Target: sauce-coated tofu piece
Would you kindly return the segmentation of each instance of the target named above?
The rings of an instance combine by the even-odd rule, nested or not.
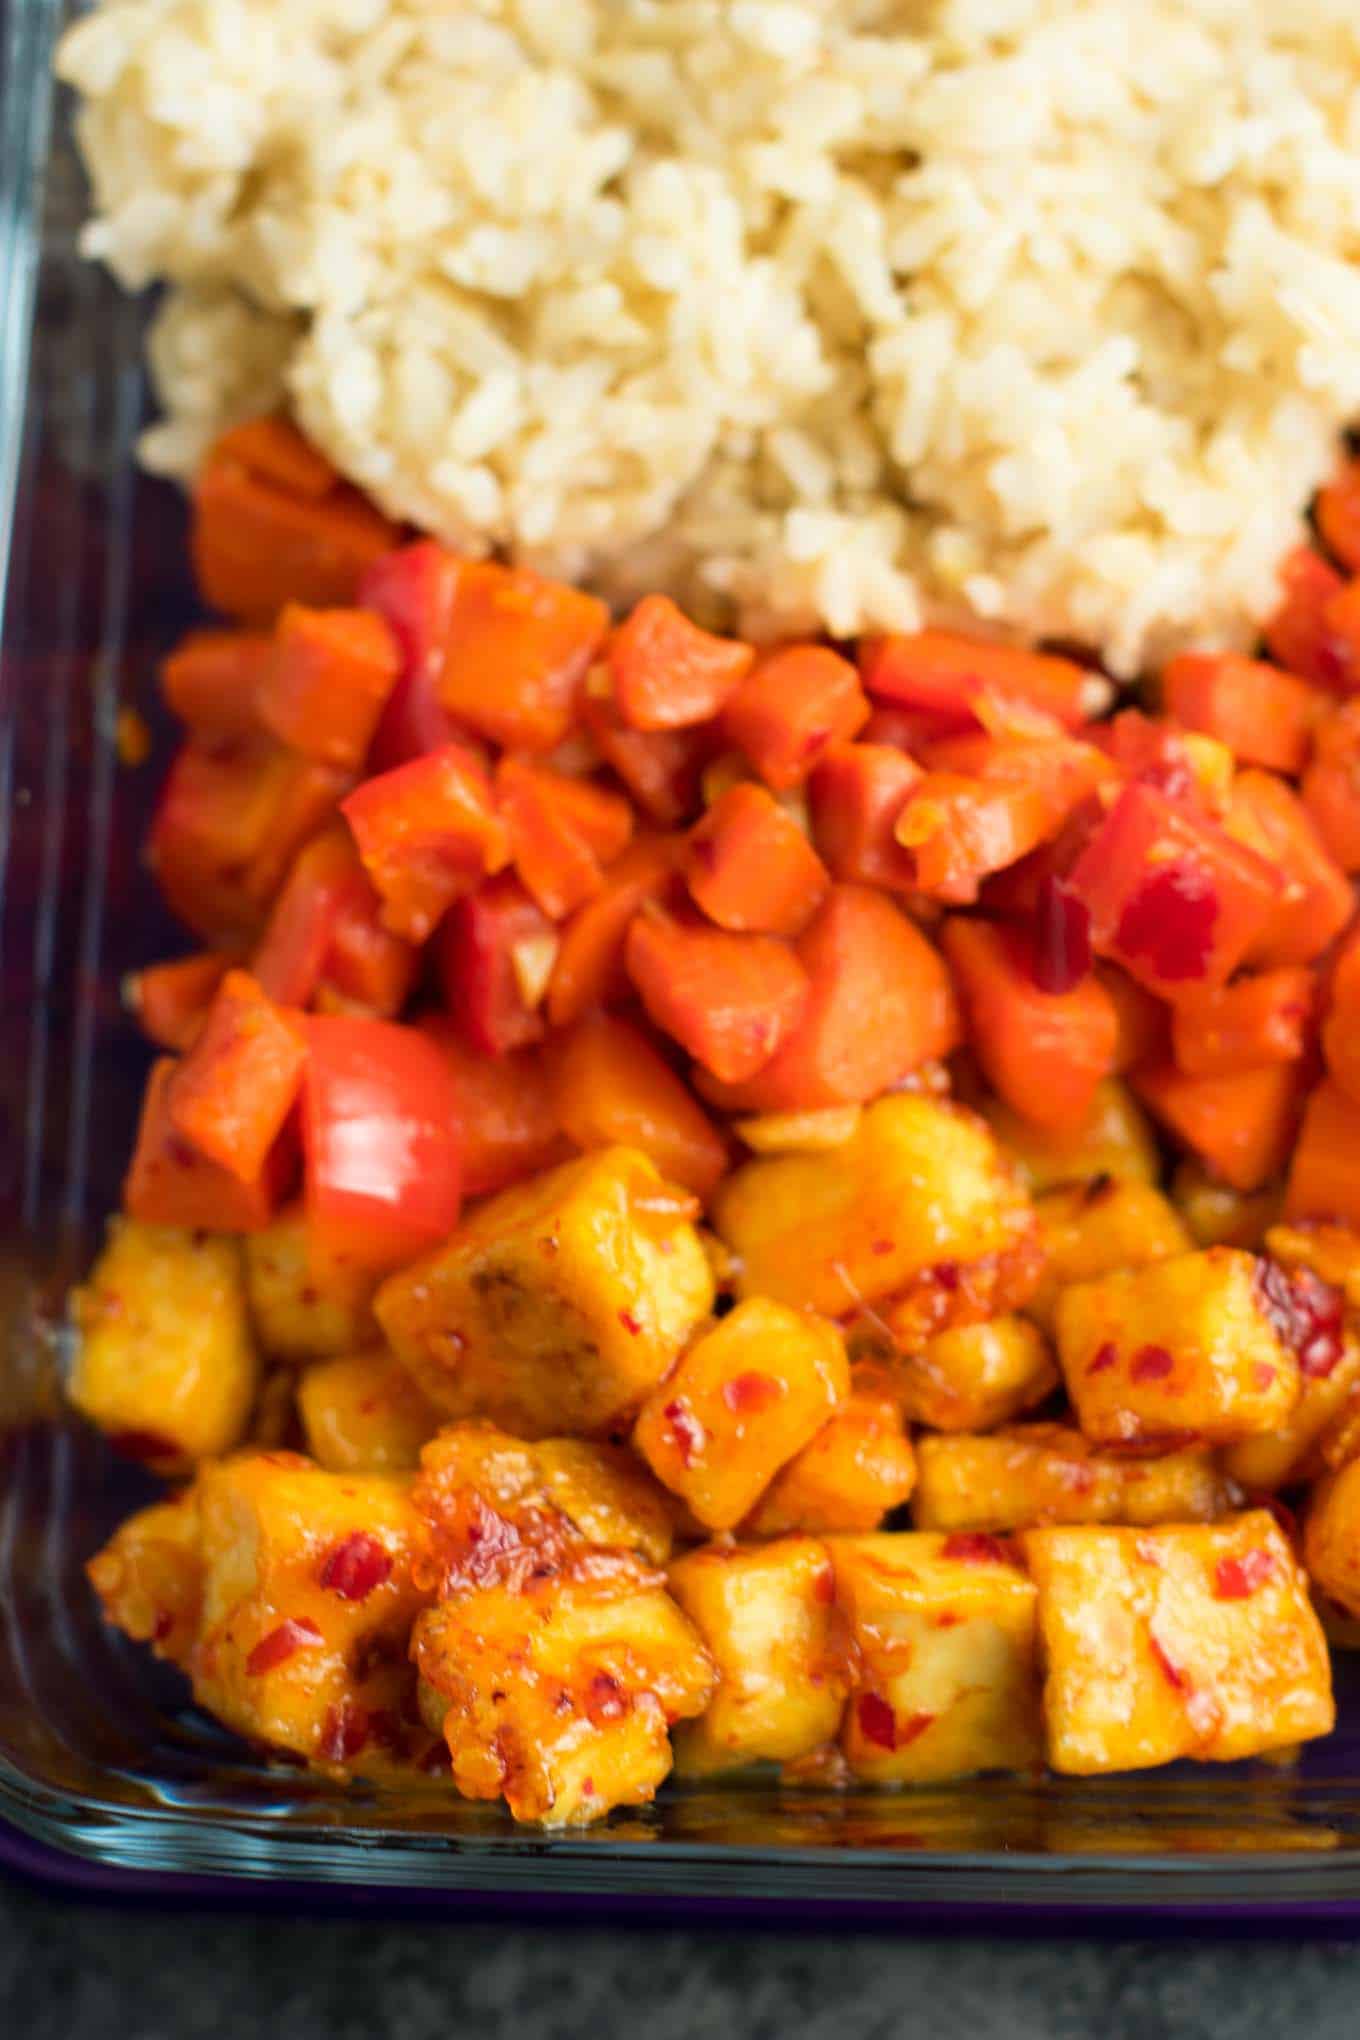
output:
[[[697,1520],[712,1529],[732,1528],[749,1513],[779,1469],[810,1443],[849,1390],[849,1368],[840,1331],[826,1321],[762,1298],[749,1298],[699,1337],[642,1407],[633,1434],[634,1446],[665,1486],[681,1497]]]
[[[1277,1334],[1261,1274],[1263,1264],[1244,1251],[1220,1247],[1179,1256],[1135,1270],[1122,1270],[1064,1290],[1057,1305],[1057,1335],[1063,1372],[1083,1433],[1096,1444],[1147,1447],[1193,1441],[1219,1445],[1279,1428],[1288,1419],[1299,1396],[1299,1368],[1295,1356]]]
[[[780,1536],[790,1532],[866,1532],[877,1528],[885,1516],[908,1499],[915,1484],[915,1456],[895,1402],[866,1393],[854,1393],[773,1480],[743,1527],[752,1536]]]
[[[875,1782],[927,1781],[1030,1768],[1041,1758],[1034,1588],[1012,1551],[998,1539],[971,1534],[946,1537],[909,1531],[827,1540],[836,1574],[837,1599],[859,1653],[859,1669],[842,1728],[841,1748],[855,1776]]]
[[[1046,1191],[1034,1202],[1045,1252],[1045,1273],[1026,1310],[1050,1328],[1061,1290],[1070,1284],[1091,1281],[1118,1269],[1138,1267],[1190,1251],[1193,1243],[1184,1223],[1168,1199],[1151,1184],[1107,1176]]]
[[[309,1238],[303,1208],[296,1204],[260,1231],[243,1236],[248,1298],[258,1337],[263,1349],[275,1359],[302,1363],[344,1355],[371,1344],[376,1334],[371,1306],[377,1279],[368,1271],[319,1253],[315,1240]]]
[[[422,1449],[439,1427],[441,1418],[400,1363],[382,1347],[316,1362],[301,1372],[295,1397],[308,1452],[324,1467],[333,1471],[353,1472],[414,1470]]]
[[[98,1596],[106,1619],[134,1640],[149,1643],[157,1656],[185,1667],[199,1630],[203,1589],[203,1566],[196,1491],[191,1488],[172,1500],[153,1504],[124,1521],[104,1548],[88,1563],[87,1574]]]
[[[917,1440],[918,1485],[911,1512],[918,1528],[942,1531],[1007,1531],[1044,1523],[1099,1523],[1149,1524],[1213,1519],[1227,1508],[1232,1491],[1207,1450],[1184,1450],[1150,1458],[1102,1454],[1074,1428],[1055,1424],[1034,1424],[988,1434],[923,1437]]]
[[[714,1544],[683,1555],[670,1567],[670,1590],[702,1636],[718,1672],[718,1685],[703,1716],[676,1732],[676,1766],[681,1775],[702,1775],[766,1760],[795,1760],[831,1740],[837,1732],[849,1683],[849,1666],[843,1631],[834,1614],[835,1579],[826,1546],[814,1538],[795,1536],[756,1546]]]
[[[1305,1515],[1303,1552],[1307,1570],[1322,1592],[1351,1615],[1360,1618],[1360,1459],[1354,1459],[1320,1481],[1312,1492]]]
[[[1161,1173],[1160,1153],[1149,1120],[1127,1087],[1115,1077],[1100,1081],[1086,1125],[1076,1133],[1060,1132],[1026,1121],[997,1099],[987,1097],[978,1106],[1019,1177],[1035,1194],[1058,1185],[1105,1177],[1156,1183]]]
[[[1334,1723],[1327,1649],[1301,1567],[1270,1513],[1257,1510],[1213,1525],[1152,1528],[1046,1528],[1026,1532],[1021,1543],[1037,1589],[1046,1674],[1044,1705],[1049,1760],[1057,1770],[1080,1774],[1147,1768],[1183,1757],[1229,1762],[1324,1735]]]
[[[928,1339],[918,1352],[885,1355],[872,1349],[855,1367],[855,1382],[880,1389],[894,1399],[908,1420],[945,1431],[986,1430],[1010,1420],[1045,1399],[1059,1384],[1059,1374],[1047,1338],[1034,1324],[1014,1315],[995,1318],[985,1323],[957,1325]]]
[[[700,1240],[688,1217],[694,1200],[670,1187],[641,1152],[616,1146],[591,1153],[490,1198],[465,1219],[444,1249],[388,1280],[378,1295],[377,1314],[391,1346],[431,1402],[450,1417],[484,1416],[525,1437],[604,1432],[629,1417],[674,1362],[684,1342],[713,1305],[713,1280]]]
[[[119,1219],[111,1221],[107,1241],[87,1283],[72,1301],[79,1345],[68,1389],[70,1400],[129,1453],[165,1471],[228,1451],[244,1438],[261,1373],[247,1313],[238,1240]]]
[[[1321,1366],[1300,1365],[1300,1396],[1286,1422],[1276,1431],[1260,1434],[1225,1448],[1219,1458],[1225,1473],[1249,1493],[1268,1492],[1314,1479],[1326,1470],[1330,1442],[1348,1418],[1360,1385],[1360,1339],[1338,1329],[1334,1357]]]

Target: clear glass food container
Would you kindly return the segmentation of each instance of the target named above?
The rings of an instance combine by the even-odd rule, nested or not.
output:
[[[75,254],[86,199],[65,96],[50,84],[50,52],[71,0],[8,0],[0,129],[0,587],[4,598],[0,721],[0,1862],[101,1889],[203,1891],[244,1879],[326,1888],[337,1902],[391,1889],[428,1903],[485,1899],[662,1910],[751,1908],[828,1919],[1068,1922],[1140,1917],[1360,1919],[1360,1676],[1355,1658],[1338,1661],[1341,1729],[1291,1766],[1185,1767],[1104,1781],[988,1779],[894,1794],[783,1789],[773,1777],[663,1791],[654,1808],[620,1813],[592,1831],[548,1838],[436,1785],[406,1794],[337,1787],[249,1751],[189,1705],[181,1681],[102,1626],[81,1568],[108,1530],[150,1487],[62,1408],[63,1298],[116,1198],[148,1055],[119,1007],[121,974],[177,947],[138,851],[170,735],[156,705],[155,661],[193,615],[181,500],[137,471],[133,447],[147,404],[140,352],[146,311]],[[152,756],[137,766],[119,763],[120,716],[130,709],[151,726]]]

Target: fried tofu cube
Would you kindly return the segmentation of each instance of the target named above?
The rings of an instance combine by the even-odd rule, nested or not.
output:
[[[1311,1493],[1304,1518],[1303,1556],[1308,1572],[1319,1589],[1349,1614],[1360,1619],[1360,1459],[1354,1459],[1320,1480]]]
[[[408,1477],[392,1474],[350,1475],[324,1471],[295,1453],[241,1455],[203,1468],[197,1484],[204,1573],[203,1623],[189,1663],[197,1701],[238,1732],[333,1767],[362,1771],[384,1767],[405,1743],[403,1711],[414,1702],[415,1681],[406,1657],[412,1620],[426,1598],[411,1578],[416,1525]]]
[[[307,1451],[321,1466],[336,1472],[402,1471],[416,1468],[422,1448],[438,1430],[441,1418],[400,1363],[386,1349],[376,1348],[313,1363],[302,1372],[296,1386],[296,1400]]]
[[[1102,1454],[1076,1429],[1056,1424],[1037,1424],[1004,1429],[985,1436],[923,1436],[917,1441],[918,1485],[912,1508],[913,1521],[924,1531],[1008,1531],[1045,1523],[1099,1523],[1150,1524],[1214,1519],[1228,1507],[1232,1491],[1208,1450],[1182,1450],[1151,1458]]]
[[[459,1594],[426,1611],[416,1621],[412,1647],[424,1690],[426,1719],[440,1718],[459,1792],[474,1799],[504,1798],[514,1819],[557,1827],[596,1820],[615,1806],[648,1802],[672,1765],[668,1726],[701,1713],[715,1690],[715,1668],[695,1628],[665,1590],[661,1577],[630,1556],[594,1554],[582,1568]]]
[[[1194,1243],[1171,1202],[1154,1186],[1140,1181],[1106,1176],[1055,1188],[1036,1198],[1035,1206],[1045,1253],[1044,1277],[1027,1305],[1028,1312],[1051,1330],[1060,1291],[1069,1285],[1093,1280],[1119,1269],[1143,1266],[1191,1251]]]
[[[711,1529],[731,1528],[746,1516],[780,1468],[808,1445],[849,1390],[849,1368],[841,1333],[831,1324],[768,1299],[750,1297],[697,1339],[640,1409],[632,1444],[665,1486],[681,1498],[697,1520]]]
[[[922,1321],[930,1325],[958,1291],[970,1287],[987,1303],[975,1316],[1005,1308],[1021,1274],[1025,1294],[1035,1278],[1033,1214],[981,1120],[957,1105],[900,1093],[881,1099],[863,1112],[855,1136],[831,1151],[757,1158],[736,1169],[715,1195],[713,1226],[737,1259],[739,1294],[765,1297],[834,1317],[891,1298],[908,1302],[931,1293]]]
[[[439,1253],[391,1278],[378,1294],[377,1313],[390,1344],[431,1402],[451,1417],[483,1416],[525,1437],[605,1432],[630,1417],[675,1361],[683,1344],[714,1303],[713,1277],[699,1237],[688,1216],[694,1200],[666,1185],[651,1161],[637,1150],[615,1147],[592,1152],[491,1197],[471,1214]]]
[[[837,1599],[858,1650],[859,1669],[842,1727],[841,1748],[854,1776],[873,1782],[919,1782],[1030,1768],[1040,1760],[1040,1723],[1034,1588],[1009,1548],[995,1538],[906,1532],[827,1540],[835,1570]]]
[[[782,1536],[790,1532],[865,1532],[876,1529],[889,1512],[907,1502],[915,1483],[915,1455],[897,1406],[890,1398],[853,1392],[847,1402],[827,1420],[815,1437],[775,1477],[742,1528],[753,1537]]]
[[[198,1633],[203,1593],[203,1567],[196,1492],[192,1488],[171,1500],[154,1504],[129,1517],[85,1569],[108,1621],[136,1641],[149,1643],[157,1656],[182,1667],[186,1665]]]
[[[679,1775],[701,1776],[762,1761],[790,1761],[808,1754],[836,1736],[850,1681],[845,1639],[834,1613],[835,1580],[827,1548],[815,1538],[793,1536],[755,1547],[714,1543],[674,1561],[669,1572],[670,1590],[700,1634],[717,1669],[718,1684],[704,1715],[675,1733],[675,1761]]]
[[[1282,1204],[1282,1190],[1278,1185],[1251,1192],[1237,1191],[1210,1173],[1195,1157],[1188,1157],[1178,1165],[1172,1183],[1172,1199],[1196,1247],[1224,1245],[1257,1251],[1270,1228],[1276,1224]]]
[[[1336,1437],[1360,1385],[1360,1342],[1348,1331],[1338,1338],[1335,1358],[1323,1369],[1300,1366],[1300,1397],[1281,1429],[1246,1439],[1224,1449],[1220,1459],[1224,1472],[1250,1494],[1261,1494],[1315,1479],[1326,1470],[1328,1443]]]
[[[318,1252],[316,1240],[310,1238],[301,1204],[281,1213],[270,1226],[244,1237],[247,1294],[259,1342],[268,1355],[280,1361],[303,1362],[338,1357],[370,1345],[376,1336],[371,1304],[377,1280],[369,1271]]]
[[[239,1243],[234,1239],[115,1219],[87,1284],[75,1293],[73,1307],[79,1343],[68,1391],[70,1401],[124,1449],[160,1469],[171,1469],[230,1450],[244,1437],[261,1373],[247,1315]]]
[[[1229,1762],[1305,1741],[1330,1731],[1334,1718],[1327,1647],[1301,1569],[1271,1514],[1257,1510],[1210,1526],[1041,1528],[1024,1533],[1021,1543],[1039,1594],[1039,1619],[1046,1669],[1044,1712],[1049,1760],[1058,1771],[1080,1774],[1142,1769],[1184,1757]]]
[[[1026,1121],[997,1099],[983,1098],[978,1108],[992,1129],[1000,1147],[1030,1191],[1036,1194],[1059,1185],[1102,1177],[1157,1183],[1161,1173],[1160,1151],[1150,1121],[1126,1086],[1113,1076],[1098,1084],[1086,1124],[1075,1133],[1059,1133]]]
[[[867,1358],[855,1366],[855,1379],[866,1387],[878,1386],[895,1401],[909,1421],[946,1431],[985,1430],[1007,1421],[1045,1399],[1058,1385],[1060,1377],[1048,1341],[1036,1326],[1014,1315],[978,1324],[956,1326],[929,1338],[919,1352]]]
[[[1150,1447],[1174,1440],[1224,1444],[1280,1428],[1288,1419],[1299,1396],[1299,1363],[1274,1330],[1258,1276],[1260,1264],[1245,1251],[1221,1247],[1182,1255],[1135,1270],[1121,1270],[1062,1291],[1057,1308],[1057,1334],[1063,1373],[1083,1433],[1096,1444]]]

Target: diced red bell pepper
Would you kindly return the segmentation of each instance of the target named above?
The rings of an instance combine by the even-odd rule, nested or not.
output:
[[[366,1017],[392,1018],[400,1011],[415,981],[417,950],[382,925],[382,903],[364,870],[350,831],[338,820],[315,836],[299,853],[280,892],[251,968],[268,996],[286,1005],[303,1006],[333,998]]]
[[[970,712],[955,712],[910,708],[888,703],[871,702],[871,713],[859,734],[859,740],[868,745],[888,747],[905,752],[915,758],[932,744],[949,737],[977,731],[977,717]]]
[[[1250,967],[1267,969],[1279,965],[1310,962],[1322,954],[1350,919],[1354,909],[1353,891],[1343,871],[1329,854],[1311,816],[1296,793],[1281,780],[1262,770],[1244,770],[1235,776],[1226,829],[1269,863],[1284,882],[1280,902],[1242,961]]]
[[[1315,735],[1313,759],[1302,778],[1302,799],[1330,855],[1346,873],[1360,872],[1360,699],[1339,704],[1318,726]]]
[[[1287,1218],[1331,1220],[1360,1231],[1360,1172],[1355,1163],[1360,1150],[1360,1105],[1334,1082],[1325,1081],[1317,1085],[1308,1100],[1290,1162],[1285,1204]]]
[[[707,1199],[725,1171],[728,1157],[725,1143],[680,1076],[667,1063],[640,1028],[617,1016],[594,1012],[576,1023],[556,1048],[549,1061],[557,1119],[570,1138],[584,1151],[619,1143],[647,1153],[667,1181],[682,1185]]]
[[[510,755],[502,759],[496,772],[496,796],[508,830],[511,859],[526,890],[552,919],[562,919],[603,889],[604,867],[620,855],[632,834],[633,812],[627,800],[595,784]]]
[[[537,959],[556,955],[557,939],[554,927],[512,873],[502,873],[456,903],[436,935],[435,951],[447,1009],[471,1048],[497,1055],[542,1039],[545,1025],[537,1002],[526,997],[526,983],[538,975]]]
[[[682,837],[649,835],[637,837],[606,872],[602,890],[573,914],[563,927],[545,1002],[548,1021],[555,1027],[566,1026],[597,1005],[620,1004],[632,994],[624,959],[628,928],[645,899],[661,899],[669,889],[684,854]]]
[[[190,1048],[204,1023],[215,992],[230,965],[230,958],[218,952],[204,952],[149,967],[124,979],[124,1003],[135,1016],[145,1036],[157,1046],[178,1053]]]
[[[198,1039],[180,1064],[169,1092],[169,1117],[174,1130],[196,1150],[248,1186],[261,1178],[265,1163],[292,1110],[301,1087],[307,1049],[301,1018],[275,1005],[247,972],[234,969],[225,976]]]
[[[1224,1075],[1191,1077],[1170,1064],[1134,1072],[1129,1079],[1136,1093],[1179,1142],[1193,1151],[1213,1173],[1232,1188],[1249,1194],[1282,1172],[1289,1155],[1308,1083],[1298,1063],[1278,1063]]]
[[[1189,733],[1134,709],[1126,709],[1087,732],[1089,741],[1104,752],[1128,782],[1151,787],[1171,800],[1208,811],[1218,818],[1226,810],[1230,781],[1230,769],[1216,779],[1203,758],[1196,756]]]
[[[1036,793],[1044,804],[1046,834],[1053,835],[1094,795],[1117,778],[1117,768],[1095,744],[1066,736],[1056,724],[1051,735],[1001,735],[980,731],[944,738],[924,748],[920,757],[930,773],[971,776],[993,785]]]
[[[1287,966],[1257,975],[1241,976],[1225,986],[1181,993],[1172,1014],[1172,1040],[1175,1063],[1186,1075],[1207,1077],[1231,1075],[1241,1071],[1301,1059],[1311,1041],[1317,1006],[1315,973],[1301,966]]]
[[[189,633],[162,662],[159,677],[162,696],[168,708],[197,739],[209,742],[242,739],[260,730],[257,703],[260,689],[275,656],[273,640],[267,633],[205,629]]]
[[[1068,875],[1067,886],[1090,910],[1092,941],[1097,953],[1113,958],[1150,990],[1169,997],[1192,986],[1222,984],[1240,964],[1268,923],[1283,894],[1283,881],[1266,861],[1239,843],[1204,815],[1174,803],[1152,787],[1134,783],[1119,797]]]
[[[860,645],[859,662],[864,685],[874,699],[972,720],[977,697],[984,689],[1023,701],[1055,717],[1065,728],[1076,729],[1108,701],[1108,685],[1073,660],[932,629],[916,633],[870,637]]]
[[[451,744],[362,783],[341,804],[367,874],[382,899],[384,922],[393,932],[415,943],[423,942],[456,899],[475,888],[483,878],[503,868],[509,853],[508,837],[489,782],[477,759],[461,745]]]
[[[828,872],[797,823],[763,787],[745,781],[728,789],[689,834],[686,856],[686,878],[692,899],[715,925],[734,931],[796,936],[825,898],[830,882]]]
[[[1360,457],[1344,465],[1334,479],[1319,492],[1316,504],[1316,515],[1319,532],[1329,552],[1352,573],[1360,573]]]
[[[1090,974],[1067,990],[1049,994],[1036,985],[1033,956],[1022,930],[1002,929],[982,921],[950,917],[939,935],[967,1021],[967,1036],[987,1080],[1005,1103],[1031,1123],[1060,1132],[1078,1131],[1087,1120],[1097,1086],[1114,1068],[1119,1024],[1114,1006],[1103,986]]]
[[[489,1195],[567,1159],[573,1148],[559,1126],[547,1065],[540,1051],[526,1048],[492,1056],[469,1048],[449,1016],[432,1013],[416,1023],[446,1057],[452,1070],[462,1151],[463,1191],[468,1198]]]
[[[851,741],[868,717],[869,707],[853,665],[828,647],[812,644],[789,645],[764,656],[730,696],[720,718],[727,739],[745,755],[765,782],[778,793],[801,783],[832,745]]]
[[[809,980],[789,944],[764,935],[734,934],[651,903],[640,909],[629,928],[625,953],[626,967],[651,1020],[722,1082],[741,1083],[767,1063],[796,1026],[806,1004]]]
[[[752,646],[713,635],[690,622],[668,596],[653,594],[644,597],[611,635],[605,655],[620,715],[624,723],[637,731],[657,731],[697,725],[716,716],[756,658]]]
[[[587,671],[604,640],[610,617],[604,603],[564,584],[487,562],[466,562],[458,577],[444,668],[439,681],[439,699],[450,714],[505,748],[540,752],[552,750],[566,737],[578,715],[578,700]]]
[[[1170,661],[1163,673],[1164,703],[1167,713],[1189,728],[1209,734],[1226,744],[1238,761],[1294,775],[1301,771],[1308,758],[1312,732],[1325,701],[1308,682],[1265,662],[1230,653],[1182,653]]]
[[[394,634],[401,652],[401,670],[385,705],[369,753],[369,771],[380,774],[465,736],[438,698],[451,634],[455,598],[464,561],[432,540],[422,540],[384,555],[366,573],[359,589],[360,604],[383,617]]]
[[[1329,620],[1329,605],[1345,585],[1339,573],[1310,546],[1299,546],[1286,559],[1280,571],[1282,600],[1264,627],[1265,643],[1277,665],[1333,692],[1345,692],[1360,682],[1360,648],[1337,640]]]
[[[175,1129],[171,1119],[170,1102],[179,1065],[173,1057],[157,1060],[148,1078],[134,1154],[123,1187],[123,1206],[129,1216],[145,1224],[234,1234],[268,1227],[281,1204],[295,1168],[296,1148],[286,1135],[270,1151],[260,1176],[248,1183],[241,1180],[189,1145]]]
[[[798,958],[808,976],[810,992],[803,1018],[784,1046],[756,1076],[739,1085],[714,1084],[700,1076],[699,1085],[706,1098],[732,1112],[762,1113],[818,1110],[872,1099],[926,1062],[944,1057],[959,1044],[958,1012],[948,970],[932,944],[893,902],[878,890],[843,884],[834,886],[825,904],[795,944]]]
[[[385,704],[396,682],[400,660],[397,639],[381,617],[361,608],[311,609],[289,602],[275,623],[273,659],[256,695],[259,720],[285,745],[321,763],[351,774],[363,763]]]
[[[448,1062],[435,1043],[415,1029],[365,1019],[322,1017],[307,1019],[308,1055],[303,1091],[304,1190],[309,1240],[318,1257],[381,1273],[401,1265],[445,1240],[457,1222],[461,1201],[461,1164],[456,1091]]]
[[[922,778],[921,768],[906,753],[880,741],[836,745],[815,767],[808,785],[813,840],[835,879],[910,893],[917,886],[914,854],[898,843],[893,830],[910,791]]]
[[[694,812],[699,803],[700,779],[718,740],[713,726],[650,732],[631,730],[622,721],[612,699],[595,696],[588,689],[582,700],[583,723],[605,764],[614,772],[641,811],[659,827],[672,828]]]
[[[1032,786],[1010,786],[967,775],[931,772],[922,777],[910,790],[893,830],[898,842],[913,854],[918,891],[953,905],[975,902],[981,879],[1018,861],[1051,833],[1048,803],[1043,792]]]

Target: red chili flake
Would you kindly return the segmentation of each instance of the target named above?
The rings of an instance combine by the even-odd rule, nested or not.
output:
[[[1229,1556],[1220,1560],[1215,1568],[1213,1591],[1216,1598],[1230,1600],[1250,1598],[1273,1574],[1275,1569],[1274,1555],[1265,1548],[1255,1548],[1239,1557]]]
[[[722,1389],[722,1399],[727,1409],[735,1414],[756,1414],[770,1407],[782,1399],[785,1393],[785,1385],[780,1379],[758,1371],[748,1371],[737,1375],[725,1382]]]
[[[1101,1345],[1084,1370],[1088,1376],[1096,1375],[1109,1370],[1116,1365],[1118,1356],[1115,1345],[1107,1341]]]
[[[153,1643],[162,1641],[173,1631],[175,1620],[173,1612],[169,1610],[163,1610],[157,1616],[152,1632],[151,1639]]]
[[[641,1322],[634,1313],[626,1309],[621,1309],[618,1313],[618,1320],[625,1330],[632,1336],[640,1336],[643,1329]]]
[[[1162,756],[1146,765],[1135,774],[1137,782],[1151,786],[1173,801],[1192,799],[1198,791],[1195,776],[1182,747],[1174,750],[1168,748]]]
[[[815,1601],[828,1605],[835,1601],[835,1577],[834,1570],[829,1564],[820,1569],[812,1584],[812,1594]]]
[[[627,1695],[617,1679],[608,1673],[601,1671],[592,1676],[584,1697],[584,1710],[592,1724],[596,1726],[621,1719],[628,1711]]]
[[[688,1469],[703,1453],[706,1442],[706,1435],[702,1426],[685,1403],[675,1399],[664,1406],[663,1413],[676,1446],[683,1466]]]
[[[387,1581],[392,1571],[392,1558],[379,1540],[367,1532],[357,1531],[340,1542],[324,1558],[318,1573],[319,1585],[349,1601],[360,1601]]]
[[[1035,905],[1029,970],[1036,988],[1048,995],[1062,995],[1075,989],[1089,975],[1092,965],[1091,920],[1089,907],[1051,874],[1040,881]]]
[[[934,1617],[934,1626],[939,1629],[948,1629],[958,1625],[965,1619],[955,1611],[944,1611]]]
[[[896,1724],[896,1748],[901,1749],[913,1742],[929,1728],[937,1717],[933,1712],[917,1712]]]
[[[876,1256],[886,1256],[894,1251],[895,1243],[892,1239],[883,1238],[874,1240],[871,1244],[871,1252]]]
[[[898,1745],[896,1717],[892,1708],[879,1694],[867,1693],[860,1696],[857,1702],[856,1711],[859,1728],[866,1741],[889,1751],[895,1750]]]
[[[325,1715],[317,1747],[317,1755],[321,1760],[334,1763],[346,1763],[358,1754],[369,1739],[369,1722],[367,1714],[347,1697],[339,1703],[330,1707]]]
[[[249,1676],[259,1676],[279,1666],[300,1650],[314,1647],[323,1641],[322,1632],[309,1618],[288,1618],[257,1641],[246,1658],[245,1669]]]
[[[178,1458],[181,1451],[175,1441],[161,1434],[145,1429],[126,1429],[109,1434],[109,1444],[120,1455],[144,1462]]]
[[[1116,947],[1128,958],[1146,960],[1158,977],[1168,981],[1192,980],[1204,976],[1212,950],[1212,939],[1219,912],[1218,898],[1211,879],[1190,859],[1182,859],[1164,866],[1142,881],[1123,909],[1115,934]]]
[[[1295,1354],[1302,1373],[1311,1378],[1326,1378],[1334,1369],[1342,1355],[1343,1298],[1340,1290],[1307,1269],[1289,1270],[1268,1256],[1258,1260],[1253,1279],[1254,1300],[1283,1344]]]
[[[1139,1383],[1163,1379],[1170,1375],[1174,1368],[1174,1358],[1170,1351],[1164,1347],[1156,1345],[1145,1345],[1135,1352],[1129,1366],[1130,1382]]]
[[[593,1776],[588,1776],[583,1780],[582,1787],[583,1796],[589,1798],[593,1796],[595,1791],[595,1784]]]
[[[1185,1672],[1175,1664],[1154,1632],[1150,1632],[1149,1639],[1151,1651],[1168,1683],[1179,1692],[1189,1691],[1190,1682]]]
[[[392,1709],[383,1708],[371,1711],[367,1718],[368,1740],[376,1747],[398,1757],[406,1755],[409,1747],[406,1732],[396,1713]]]
[[[1257,1361],[1253,1366],[1253,1384],[1258,1392],[1266,1392],[1276,1379],[1278,1371],[1272,1364]]]
[[[940,1289],[950,1292],[957,1290],[961,1279],[961,1272],[958,1262],[950,1260],[942,1262],[929,1269],[926,1274],[927,1281]]]
[[[941,1550],[941,1557],[972,1563],[1011,1563],[1011,1556],[1005,1544],[994,1534],[982,1532],[956,1532],[947,1536]]]

